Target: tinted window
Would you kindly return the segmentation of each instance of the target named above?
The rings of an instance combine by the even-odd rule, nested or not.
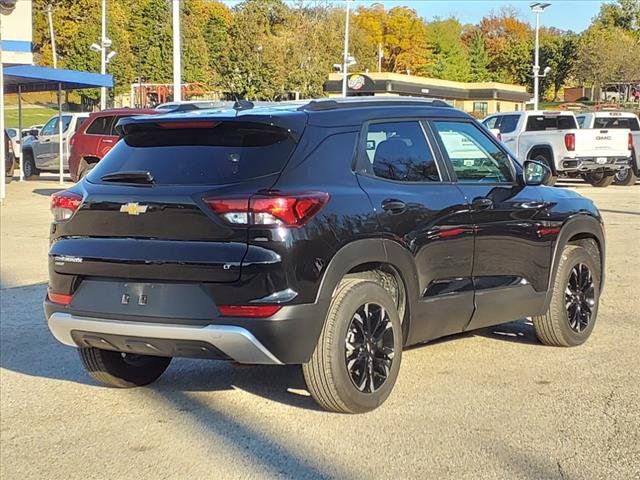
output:
[[[368,125],[366,143],[366,159],[361,169],[366,173],[382,178],[393,180],[409,182],[432,182],[440,180],[436,164],[420,123],[416,121],[409,122],[375,123]]]
[[[115,128],[119,120],[123,118],[128,118],[136,115],[137,114],[134,114],[130,115],[122,115],[116,116],[112,124],[111,125],[111,129],[109,135],[116,136],[120,135],[115,131]]]
[[[500,133],[511,133],[515,131],[520,117],[517,115],[502,115],[502,120],[499,125]]]
[[[149,171],[157,184],[202,185],[216,185],[239,182],[281,171],[295,147],[295,143],[287,131],[281,128],[264,124],[245,122],[212,122],[213,126],[209,128],[161,128],[153,124],[142,124],[128,127],[129,131],[91,172],[87,180],[96,183],[101,182],[101,176],[112,173],[130,171]]]
[[[584,126],[586,118],[585,116],[578,116],[576,118],[578,125],[580,128],[584,128]]]
[[[563,116],[557,115],[552,116],[530,116],[527,121],[526,130],[527,131],[563,130],[578,128],[574,117],[566,115]]]
[[[76,121],[75,131],[78,131],[83,124],[88,120],[88,117],[78,117]]]
[[[433,124],[459,181],[470,182],[512,182],[512,176],[509,157],[496,145],[477,127],[473,124],[465,122],[441,122],[437,121]]]
[[[94,119],[92,123],[89,125],[85,131],[86,134],[95,135],[109,135],[114,118],[113,116],[101,116]]]
[[[598,129],[629,129],[633,131],[637,131],[640,130],[637,118],[611,117],[600,117],[594,119],[594,124],[593,128]]]

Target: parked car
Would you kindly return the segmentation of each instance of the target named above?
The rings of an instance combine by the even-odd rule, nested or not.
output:
[[[38,135],[28,142],[24,141],[22,148],[24,177],[28,179],[38,175],[42,171],[59,172],[59,143],[58,114],[49,120],[42,128]],[[74,113],[62,113],[63,140],[63,170],[68,171],[69,149],[69,141],[72,135],[89,117],[89,113]]]
[[[13,143],[6,129],[5,129],[4,133],[5,151],[5,160],[4,165],[6,176],[6,181],[9,182],[12,180],[16,160],[14,146],[13,148]]]
[[[94,167],[115,144],[118,140],[118,135],[115,131],[115,126],[120,119],[132,116],[149,114],[153,115],[161,112],[151,109],[113,109],[92,113],[88,118],[76,131],[70,139],[69,173],[73,181],[79,181]]]
[[[78,348],[84,369],[98,382],[119,388],[150,384],[164,372],[173,356],[220,359],[250,364],[301,364],[308,390],[322,407],[336,412],[364,412],[380,406],[390,394],[399,372],[403,347],[444,336],[532,316],[538,338],[547,345],[572,346],[584,343],[594,328],[603,281],[605,249],[602,219],[593,202],[572,191],[540,186],[552,174],[546,166],[533,161],[517,162],[506,148],[469,115],[437,100],[363,97],[337,100],[327,99],[253,109],[184,113],[121,119],[123,138],[83,181],[53,196],[49,285],[44,307],[50,330],[60,342]]]
[[[559,177],[581,177],[595,187],[606,187],[612,183],[614,174],[619,170],[627,168],[630,156],[629,131],[614,129],[579,129],[574,112],[546,111],[516,111],[495,114],[486,118],[483,123],[488,129],[499,130],[499,139],[521,160],[532,159],[545,164],[552,170],[551,184]]]
[[[614,183],[620,185],[634,185],[637,179],[640,175],[640,123],[637,115],[631,112],[613,111],[598,111],[580,114],[576,117],[580,128],[595,129],[626,129],[630,130],[632,150],[628,168],[618,170],[614,177]]]
[[[12,144],[12,149],[16,158],[19,159],[20,145],[20,141],[21,139],[18,134],[18,129],[14,128],[7,128],[6,131],[9,137]]]

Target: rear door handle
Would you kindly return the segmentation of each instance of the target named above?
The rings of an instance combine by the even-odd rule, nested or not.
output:
[[[382,202],[382,208],[383,210],[392,214],[401,214],[407,210],[407,204],[402,201],[394,199],[387,199]]]
[[[484,210],[492,208],[494,206],[494,202],[490,198],[482,197],[477,197],[479,198],[475,198],[472,202],[472,208],[475,210]]]
[[[109,144],[113,144],[114,142],[114,140],[110,139],[103,139],[103,142]]]

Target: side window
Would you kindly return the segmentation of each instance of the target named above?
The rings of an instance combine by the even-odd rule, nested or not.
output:
[[[46,136],[55,134],[57,131],[57,117],[54,117],[47,122],[41,130],[40,135],[42,135]]]
[[[579,128],[584,128],[585,120],[586,117],[584,116],[578,116],[576,118]]]
[[[75,130],[73,131],[78,131],[83,124],[88,120],[88,117],[78,117],[76,121]]]
[[[442,143],[459,181],[464,182],[478,182],[509,183],[513,181],[510,160],[506,154],[496,145],[477,127],[473,124],[468,122],[442,121],[434,121],[433,125]]]
[[[483,121],[483,124],[489,129],[495,129],[499,123],[498,121],[500,117],[499,116],[495,116],[487,119]]]
[[[119,120],[123,118],[127,118],[132,116],[134,115],[121,115],[116,117],[111,125],[111,129],[109,135],[116,136],[118,135],[116,131],[115,132],[115,128]]]
[[[428,144],[421,124],[417,121],[406,121],[408,122],[373,123],[368,125],[366,141],[366,158],[364,168],[365,172],[374,176],[387,179],[408,182],[438,182],[440,178],[435,160]]]
[[[71,116],[62,116],[62,131],[65,132],[67,131],[71,122],[72,118]],[[57,124],[56,126],[56,130],[58,128]]]
[[[517,115],[504,115],[500,124],[500,132],[503,134],[507,133],[511,133],[515,131],[520,117]]]
[[[110,133],[111,125],[114,119],[114,116],[101,116],[94,119],[92,123],[89,125],[85,131],[86,134],[93,135],[109,135]]]

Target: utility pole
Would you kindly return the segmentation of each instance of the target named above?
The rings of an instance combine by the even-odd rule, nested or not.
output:
[[[378,72],[380,73],[382,70],[382,61],[383,55],[382,44],[380,43],[378,43]]]
[[[534,80],[534,110],[538,110],[539,106],[539,80],[541,76],[539,73],[540,72],[539,57],[539,38],[540,14],[551,4],[547,3],[533,3],[529,5],[531,9],[536,15],[535,42],[534,53],[534,63],[532,71]]]
[[[51,43],[52,53],[53,67],[57,69],[57,57],[55,40],[55,36],[53,24],[52,13],[52,5],[50,2],[47,6],[47,10],[49,27]]]
[[[106,52],[107,36],[106,32],[107,26],[107,9],[106,0],[102,0],[101,39],[101,74],[105,76],[106,70]],[[100,104],[100,109],[102,110],[106,109],[106,87],[101,87]]]
[[[2,203],[6,195],[5,161],[5,145],[4,132],[5,128],[4,121],[4,82],[3,77],[4,73],[3,71],[2,26],[2,19],[3,15],[0,11],[0,136],[2,137],[0,141],[0,159],[2,164],[0,170],[0,203]],[[20,131],[17,135],[21,135]]]
[[[173,97],[173,101],[182,101],[181,82],[181,41],[180,26],[180,0],[172,0],[172,11],[173,47],[173,88],[174,92]]]
[[[349,32],[350,12],[351,0],[346,0],[346,8],[345,31],[344,45],[343,62],[343,69],[342,96],[345,97],[347,96],[347,81],[349,61],[349,56],[348,52],[349,46]]]

